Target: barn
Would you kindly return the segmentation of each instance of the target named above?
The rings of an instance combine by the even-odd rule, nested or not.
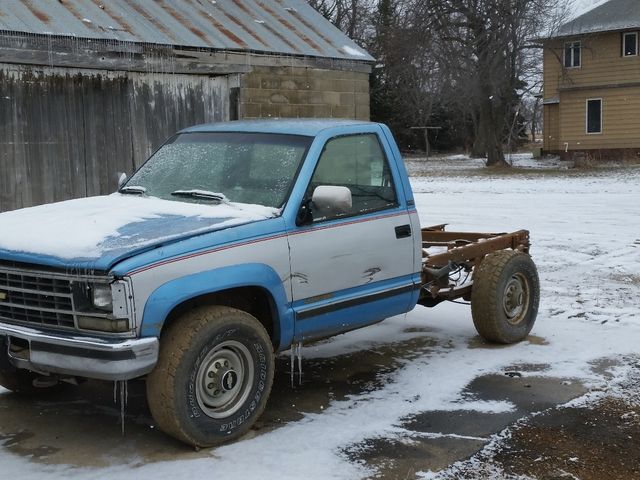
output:
[[[373,58],[302,0],[3,0],[0,4],[0,211],[79,197],[111,193],[116,188],[118,172],[131,172],[174,132],[189,125],[208,122],[265,117],[308,117],[369,118],[369,75]]]

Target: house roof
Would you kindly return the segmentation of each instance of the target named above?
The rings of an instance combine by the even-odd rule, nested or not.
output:
[[[277,54],[333,58],[370,62],[374,60],[370,55],[318,13],[304,0],[53,0],[1,0],[0,5],[0,33],[22,33],[99,40],[166,45],[178,47],[233,51],[244,51]]]
[[[583,14],[571,21],[562,25],[551,37],[563,37],[600,32],[617,31],[625,30],[635,28],[640,28],[640,1],[636,0],[611,0]]]

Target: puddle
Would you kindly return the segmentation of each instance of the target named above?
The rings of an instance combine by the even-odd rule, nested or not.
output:
[[[478,349],[478,348],[490,350],[496,350],[503,349],[511,347],[511,345],[505,344],[498,344],[486,341],[481,336],[475,336],[469,340],[467,345],[469,349]],[[549,344],[546,339],[538,336],[533,335],[529,335],[523,342],[527,342],[530,344],[535,345],[544,346]]]
[[[259,422],[257,428],[273,428],[281,424],[301,419],[305,413],[319,413],[334,400],[343,400],[349,396],[377,390],[386,384],[388,375],[401,366],[401,362],[417,357],[436,345],[436,341],[429,337],[420,337],[399,343],[380,346],[346,355],[320,359],[303,359],[303,368],[302,385],[298,385],[297,372],[292,390],[291,383],[289,358],[285,355],[276,358],[276,375],[270,399],[265,412]]]
[[[207,456],[203,452],[199,453],[165,435],[155,428],[146,403],[144,381],[130,381],[128,387],[129,393],[125,423],[125,435],[121,434],[119,405],[113,402],[113,384],[108,382],[88,381],[78,387],[71,386],[63,392],[52,394],[45,399],[24,398],[10,393],[0,395],[0,402],[5,408],[0,411],[0,443],[8,450],[17,455],[28,457],[40,463],[65,464],[81,467],[103,467],[114,464],[149,462],[159,461],[178,455],[182,458],[189,458]]]
[[[108,382],[90,381],[40,399],[27,399],[8,393],[0,394],[0,446],[13,453],[45,464],[63,464],[79,467],[103,467],[115,464],[129,464],[133,466],[169,460],[211,457],[211,450],[204,449],[198,452],[166,435],[156,428],[147,406],[144,380],[129,381],[124,437],[121,433],[119,404],[113,402],[113,384]],[[435,345],[436,341],[428,336],[422,335],[404,342],[389,344],[349,354],[323,359],[303,359],[303,384],[292,387],[290,381],[289,358],[287,354],[276,358],[276,373],[272,393],[265,412],[247,438],[266,432],[302,418],[305,413],[320,412],[334,400],[340,400],[379,388],[386,383],[388,375],[398,368],[407,360],[423,354]]]
[[[502,413],[484,413],[468,410],[455,410],[453,411],[433,411],[421,413],[404,420],[401,426],[409,430],[417,432],[485,438],[503,429],[520,418],[523,414],[518,411]]]
[[[391,439],[369,439],[349,447],[344,451],[351,460],[365,462],[375,468],[382,478],[411,478],[418,471],[438,471],[458,461],[465,460],[479,451],[488,443],[490,437],[527,415],[561,405],[587,392],[586,388],[578,381],[559,378],[507,375],[505,373],[522,372],[539,372],[548,369],[548,364],[519,364],[507,367],[504,373],[487,375],[474,379],[463,391],[463,399],[471,401],[479,400],[509,402],[514,405],[514,410],[507,412],[494,413],[480,412],[466,409],[424,412],[402,419],[400,426],[408,431],[409,440]]]
[[[371,478],[400,479],[414,478],[417,472],[430,470],[437,471],[442,469],[462,458],[468,458],[484,446],[484,442],[480,440],[449,438],[429,438],[416,436],[415,438],[399,441],[384,439],[372,439],[349,449],[344,452],[349,458],[365,462],[376,467],[377,474]]]
[[[573,379],[538,377],[533,376],[521,377],[495,374],[475,378],[462,393],[465,397],[472,400],[501,401],[507,401],[512,403],[524,414],[544,410],[551,407],[565,403],[584,394],[588,391],[580,382]]]

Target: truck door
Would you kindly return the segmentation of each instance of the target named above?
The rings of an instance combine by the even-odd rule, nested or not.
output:
[[[376,132],[330,137],[322,150],[304,195],[308,215],[301,214],[289,232],[292,298],[296,319],[295,337],[297,341],[323,337],[360,327],[406,311],[410,308],[412,295],[419,286],[415,284],[414,247],[414,236],[421,233],[412,229],[396,163],[389,162],[388,153]],[[325,187],[324,192],[336,191],[351,197],[351,205],[343,206],[336,211],[328,211],[311,200],[318,187]]]

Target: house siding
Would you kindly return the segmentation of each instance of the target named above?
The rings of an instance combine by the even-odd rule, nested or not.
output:
[[[561,142],[568,142],[570,150],[595,149],[633,148],[640,147],[640,86],[635,88],[595,89],[563,92],[561,96],[560,113],[560,134]],[[586,100],[602,98],[602,134],[586,134]]]
[[[549,41],[545,44],[544,59],[544,86],[543,93],[545,101],[558,100],[558,105],[545,105],[545,151],[554,152],[593,150],[606,150],[611,158],[613,150],[640,149],[640,56],[622,57],[622,33],[613,32]],[[602,99],[602,134],[586,134],[586,103],[587,99]],[[565,41],[582,41],[581,67],[577,68],[564,68],[562,61]],[[553,122],[554,108],[558,110],[558,122]]]

